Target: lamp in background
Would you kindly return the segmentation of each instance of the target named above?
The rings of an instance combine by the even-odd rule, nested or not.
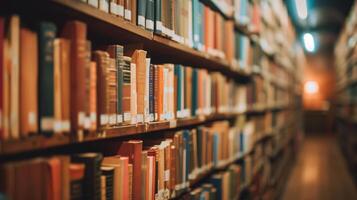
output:
[[[303,40],[305,49],[309,52],[314,52],[315,50],[315,41],[313,35],[310,33],[304,33],[303,36]]]
[[[307,0],[295,0],[295,6],[297,10],[298,17],[303,20],[305,20],[306,19],[308,15],[307,4]]]
[[[319,91],[319,87],[316,81],[307,81],[304,85],[304,92],[307,94],[315,94]]]

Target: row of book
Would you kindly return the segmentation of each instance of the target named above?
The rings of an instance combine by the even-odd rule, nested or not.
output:
[[[252,135],[247,128],[246,132],[230,126],[228,122],[223,121],[204,127],[165,134],[165,136],[160,138],[154,137],[143,140],[133,140],[118,142],[113,142],[100,148],[104,154],[91,152],[78,154],[70,156],[55,156],[47,158],[36,158],[31,160],[8,162],[1,165],[1,173],[0,190],[11,199],[94,199],[168,199],[180,195],[190,187],[190,182],[209,172],[223,163],[227,166],[238,158],[235,156],[245,151],[250,146],[249,142]],[[240,167],[232,165],[227,172],[212,176],[212,185],[217,191],[213,193],[214,199],[229,199],[237,194],[240,178]],[[205,192],[200,190],[203,196],[209,195]],[[22,177],[27,177],[25,182]],[[207,192],[212,193],[213,189]],[[193,194],[197,193],[196,189]],[[231,188],[226,185],[231,185]]]
[[[154,31],[158,34],[194,48],[198,50],[206,52],[210,55],[225,59],[233,63],[238,63],[243,62],[240,66],[243,70],[247,65],[246,61],[249,57],[246,52],[249,47],[249,41],[248,36],[241,34],[234,30],[234,21],[225,19],[219,12],[213,10],[198,0],[173,0],[167,1],[139,0],[136,2],[132,0],[131,5],[136,4],[137,12],[128,12],[132,14],[137,13],[137,17],[131,19],[139,26]],[[119,6],[115,5],[123,2],[109,1],[87,1],[88,4],[102,10],[116,15],[115,11],[111,11],[112,7],[114,10]],[[248,5],[247,0],[242,0],[242,9]],[[128,7],[134,9],[128,2]],[[109,4],[104,6],[104,3]],[[119,7],[123,7],[121,4]],[[124,5],[125,10],[127,10]]]
[[[245,86],[237,84],[220,73],[174,64],[167,64],[153,65],[146,51],[118,45],[105,45],[93,51],[91,42],[87,40],[86,24],[79,21],[71,21],[66,23],[61,31],[57,31],[57,27],[52,22],[41,22],[36,29],[21,25],[19,16],[13,16],[7,19],[0,18],[0,60],[0,80],[4,83],[0,88],[0,115],[0,140],[17,139],[41,132],[46,135],[74,132],[81,138],[86,132],[93,132],[122,124],[133,124],[209,115],[219,113],[241,112],[247,110],[247,92]]]

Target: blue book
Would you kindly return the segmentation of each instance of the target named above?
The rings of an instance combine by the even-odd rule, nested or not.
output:
[[[176,81],[177,89],[177,94],[176,99],[177,97],[176,101],[177,99],[176,107],[177,111],[181,111],[182,109],[182,100],[181,102],[182,98],[182,83],[181,85],[182,79],[182,69],[181,71],[182,66],[177,64],[175,64],[174,69],[174,73],[176,78],[177,77]]]
[[[196,116],[196,112],[198,104],[198,95],[197,97],[198,89],[198,69],[193,69],[192,72],[192,101],[191,114],[192,116]]]
[[[204,12],[204,4],[200,2],[199,5],[199,16],[198,16],[199,18],[198,22],[199,32],[199,39],[200,37],[199,42],[200,40],[199,49],[202,50],[203,50],[203,46],[205,45],[205,38],[204,40],[205,36],[205,25],[203,21],[204,17],[205,19]]]
[[[188,177],[190,173],[190,167],[191,163],[190,162],[191,158],[190,153],[190,134],[189,130],[184,130],[183,133],[183,140],[185,141],[183,141],[185,145],[186,153],[186,180],[188,180]]]
[[[211,177],[213,178],[210,179],[210,183],[216,188],[216,199],[222,199],[222,177],[223,179],[222,175],[218,174],[215,175]]]

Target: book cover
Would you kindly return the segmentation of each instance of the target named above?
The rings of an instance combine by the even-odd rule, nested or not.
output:
[[[146,18],[145,25],[146,29],[150,31],[154,31],[154,27],[155,15],[155,0],[147,0],[146,5],[146,15],[145,20]]]
[[[145,28],[146,16],[147,0],[137,0],[137,24],[140,28],[141,27]]]
[[[42,133],[47,135],[53,133],[54,127],[54,63],[53,54],[54,50],[53,46],[54,40],[56,36],[56,27],[54,24],[47,22],[42,22],[39,26],[39,80],[39,106],[40,128]]]
[[[123,156],[125,156],[129,158],[129,163],[132,164],[133,168],[132,192],[132,199],[142,199],[141,190],[142,182],[141,178],[142,174],[141,165],[142,158],[141,160],[142,145],[142,141],[138,140],[129,140],[131,141],[126,141],[121,144],[118,150],[118,155]]]
[[[85,108],[89,106],[84,105],[89,103],[86,91],[87,85],[86,80],[86,71],[89,63],[87,57],[87,44],[86,40],[87,34],[87,27],[85,23],[78,21],[68,21],[64,26],[62,32],[62,36],[67,39],[71,41],[71,51],[70,63],[71,69],[70,73],[71,93],[70,97],[71,99],[70,106],[71,104],[71,130],[78,135],[79,137],[84,130],[84,125],[86,116],[86,112]]]
[[[28,29],[22,28],[20,31],[20,40],[21,44],[20,53],[20,98],[22,99],[20,102],[20,113],[21,123],[20,131],[23,136],[28,136],[29,134],[33,134],[38,133],[38,121],[37,123],[38,115],[38,54],[38,41],[36,33]]]

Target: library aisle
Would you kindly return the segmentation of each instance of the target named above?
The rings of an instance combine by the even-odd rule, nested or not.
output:
[[[305,137],[298,156],[298,157],[290,175],[282,200],[298,200],[302,199],[307,200],[334,200],[336,199],[351,200],[357,199],[357,189],[349,173],[347,164],[336,141],[336,137],[332,135],[327,135],[320,134],[316,135]]]

